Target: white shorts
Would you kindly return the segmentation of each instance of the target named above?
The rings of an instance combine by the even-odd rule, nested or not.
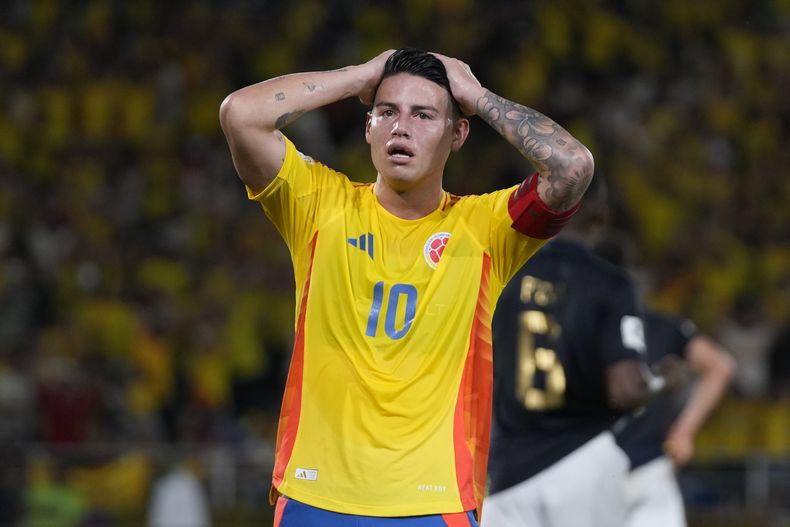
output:
[[[671,460],[665,457],[660,457],[643,465],[632,471],[628,477],[625,490],[627,513],[626,527],[686,527],[686,523],[682,496],[678,486],[672,465]]]
[[[612,433],[606,430],[551,466],[522,483],[487,497],[483,505],[481,527],[622,527],[625,519],[625,503],[623,491],[629,463],[626,455],[616,444]]]

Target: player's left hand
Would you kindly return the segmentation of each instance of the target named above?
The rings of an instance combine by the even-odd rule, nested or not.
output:
[[[452,94],[456,100],[463,114],[468,116],[477,114],[477,102],[486,92],[467,64],[457,59],[433,52],[430,52],[442,61],[446,68]]]
[[[664,447],[666,453],[673,462],[673,467],[677,470],[683,467],[689,463],[693,457],[694,453],[694,443],[692,435],[681,430],[671,430],[667,437]]]

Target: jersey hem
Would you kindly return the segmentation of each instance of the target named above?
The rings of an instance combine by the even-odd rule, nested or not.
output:
[[[380,506],[358,503],[354,504],[336,501],[325,497],[299,491],[291,492],[287,490],[287,484],[283,484],[277,490],[280,494],[285,495],[289,498],[311,506],[339,513],[365,516],[384,517],[391,517],[448,514],[467,512],[458,502],[434,502],[423,504],[405,504]]]

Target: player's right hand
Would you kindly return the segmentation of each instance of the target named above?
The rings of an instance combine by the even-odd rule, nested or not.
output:
[[[357,94],[361,102],[366,105],[372,105],[376,91],[380,83],[386,61],[395,50],[391,49],[381,53],[372,59],[358,67],[363,74],[364,83],[358,94]]]

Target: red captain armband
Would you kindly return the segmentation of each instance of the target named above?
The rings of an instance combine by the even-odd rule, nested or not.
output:
[[[533,174],[524,180],[518,188],[513,191],[508,202],[508,209],[510,216],[513,221],[512,226],[518,232],[532,238],[541,239],[548,239],[557,234],[570,220],[579,207],[580,202],[567,211],[557,212],[549,208],[540,198],[537,192],[537,186],[539,178],[538,174]]]

